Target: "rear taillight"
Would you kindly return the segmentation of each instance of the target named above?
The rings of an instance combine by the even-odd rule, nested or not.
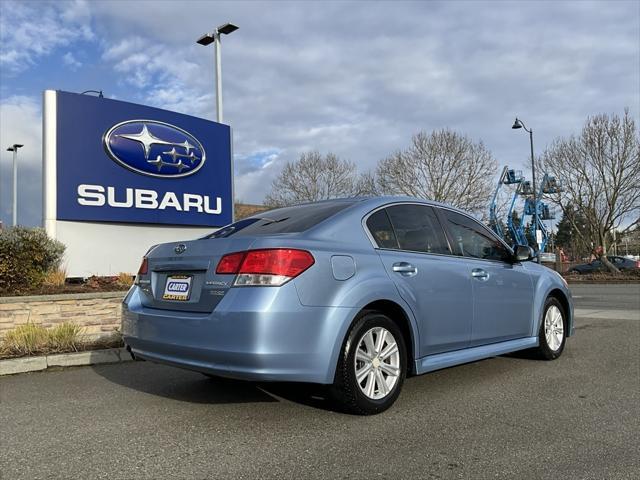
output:
[[[636,261],[636,267],[639,268],[640,268],[640,261]]]
[[[216,269],[217,274],[237,274],[234,285],[241,286],[279,286],[296,277],[314,264],[314,259],[309,251],[293,249],[262,249],[228,254],[222,257]]]
[[[144,257],[138,271],[138,275],[146,275],[148,272],[148,259],[145,257]]]
[[[236,274],[238,271],[245,254],[245,252],[235,252],[237,253],[228,254],[222,257],[217,266],[216,270],[216,274]]]

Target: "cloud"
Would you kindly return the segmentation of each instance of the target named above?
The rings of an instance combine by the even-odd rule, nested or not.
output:
[[[372,170],[380,159],[407,145],[416,131],[448,127],[485,142],[502,164],[527,165],[527,142],[509,128],[516,114],[526,118],[534,128],[537,152],[554,138],[580,129],[587,115],[602,111],[620,112],[625,105],[639,105],[638,89],[630,87],[640,81],[637,40],[640,30],[637,12],[631,4],[557,2],[551,5],[459,1],[446,3],[426,2],[371,3],[364,10],[360,2],[306,2],[304,8],[288,3],[216,3],[216,17],[237,23],[241,30],[223,39],[223,86],[225,118],[234,128],[234,149],[241,159],[274,147],[280,150],[267,169],[245,169],[247,164],[237,164],[236,173],[243,176],[236,190],[257,198],[266,194],[272,174],[307,150],[331,151],[356,163],[361,171]],[[100,12],[106,21],[145,36],[119,48],[130,76],[152,94],[140,97],[157,105],[211,118],[214,110],[213,48],[194,45],[195,33],[210,31],[211,5],[200,1],[181,4],[193,14],[188,27],[160,33],[155,26],[170,22],[177,10],[166,4],[143,16],[144,4],[132,3],[128,14],[100,3]],[[172,62],[185,62],[189,67],[160,68]],[[141,65],[137,52],[152,52]]]
[[[41,188],[42,131],[40,99],[35,97],[15,96],[0,101],[0,169],[0,218],[6,226],[11,223],[12,200],[12,154],[5,151],[7,146],[17,143],[25,145],[18,152],[18,217],[19,223],[29,225],[40,224],[42,199]]]
[[[6,74],[15,75],[36,65],[39,59],[48,55],[61,46],[66,46],[81,40],[87,41],[93,39],[93,32],[90,25],[90,17],[88,5],[83,1],[79,0],[72,2],[2,2],[2,13],[0,17],[0,66]]]
[[[234,171],[235,185],[234,185],[236,200],[247,203],[262,203],[265,189],[269,187],[280,171],[282,167],[280,164],[283,151],[278,148],[267,148],[267,149],[251,152],[245,155],[234,155]]]
[[[191,84],[198,85],[199,71],[200,67],[197,63],[187,60],[187,55],[179,48],[168,48],[160,42],[153,42],[149,39],[144,39],[138,36],[133,36],[123,39],[114,44],[107,47],[103,55],[103,60],[113,63],[116,72],[123,74],[120,78],[121,82],[128,83],[139,88],[144,88],[150,85],[159,86],[166,83],[173,84],[179,83],[184,85],[188,79]]]
[[[628,105],[636,119],[640,111],[640,58],[637,40],[640,36],[640,13],[636,2],[505,2],[460,0],[455,2],[237,2],[155,2],[152,9],[147,1],[74,3],[72,8],[58,8],[44,3],[43,16],[53,16],[60,25],[90,25],[94,38],[89,40],[81,31],[75,40],[56,33],[57,49],[78,56],[76,47],[90,43],[100,62],[92,62],[90,53],[82,55],[83,65],[71,75],[61,78],[44,63],[38,75],[14,74],[14,80],[4,81],[1,92],[25,91],[32,95],[36,78],[55,77],[62,89],[68,85],[99,85],[110,96],[212,119],[215,115],[214,48],[195,44],[197,36],[228,20],[241,27],[222,41],[224,119],[233,127],[236,158],[236,192],[247,201],[261,201],[281,167],[307,150],[331,151],[356,163],[361,171],[371,170],[382,157],[407,146],[413,133],[447,127],[484,142],[500,163],[528,170],[528,138],[510,128],[516,114],[533,128],[536,154],[555,138],[579,131],[587,116],[600,112],[619,113]],[[10,17],[37,24],[40,14],[34,3],[2,4],[3,36]],[[26,51],[5,46],[3,37],[2,55],[7,55],[7,63],[19,63]],[[46,54],[24,46],[35,70]],[[39,89],[57,87],[40,80]]]
[[[66,65],[72,70],[77,70],[82,66],[82,62],[81,62],[77,60],[72,52],[67,52],[62,58],[65,65]]]

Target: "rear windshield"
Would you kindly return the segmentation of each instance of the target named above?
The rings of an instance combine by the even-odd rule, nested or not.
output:
[[[263,212],[224,227],[205,238],[224,238],[232,236],[247,236],[292,233],[299,233],[309,229],[337,213],[352,205],[356,201],[341,201],[339,202],[326,202],[281,208]]]

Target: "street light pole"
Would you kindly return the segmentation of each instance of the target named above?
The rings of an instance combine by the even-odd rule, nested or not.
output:
[[[15,227],[17,224],[17,155],[18,149],[25,145],[19,144],[15,144],[11,147],[7,148],[7,151],[13,152],[13,201],[12,206],[13,210],[12,219],[12,225]]]
[[[537,263],[540,263],[540,244],[538,241],[539,230],[538,219],[538,206],[536,185],[535,164],[533,141],[533,130],[527,128],[523,122],[516,117],[512,129],[518,129],[522,128],[529,133],[530,141],[531,164],[532,174],[533,199],[534,205],[534,227],[536,239],[536,243],[538,244],[538,250],[536,258]]]
[[[221,47],[220,34],[216,29],[215,38],[215,55],[216,77],[216,94],[217,116],[217,122],[222,124],[223,120],[222,92],[221,62]]]
[[[222,96],[221,58],[221,34],[227,35],[240,28],[235,25],[228,23],[216,28],[212,33],[201,36],[197,41],[197,43],[204,46],[215,43],[215,58],[216,80],[216,116],[218,124],[223,122]]]

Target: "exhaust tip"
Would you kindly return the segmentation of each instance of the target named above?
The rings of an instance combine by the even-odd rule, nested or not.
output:
[[[142,361],[142,359],[136,357],[133,352],[130,346],[129,345],[125,345],[125,347],[126,351],[130,354],[132,359],[135,361]]]

